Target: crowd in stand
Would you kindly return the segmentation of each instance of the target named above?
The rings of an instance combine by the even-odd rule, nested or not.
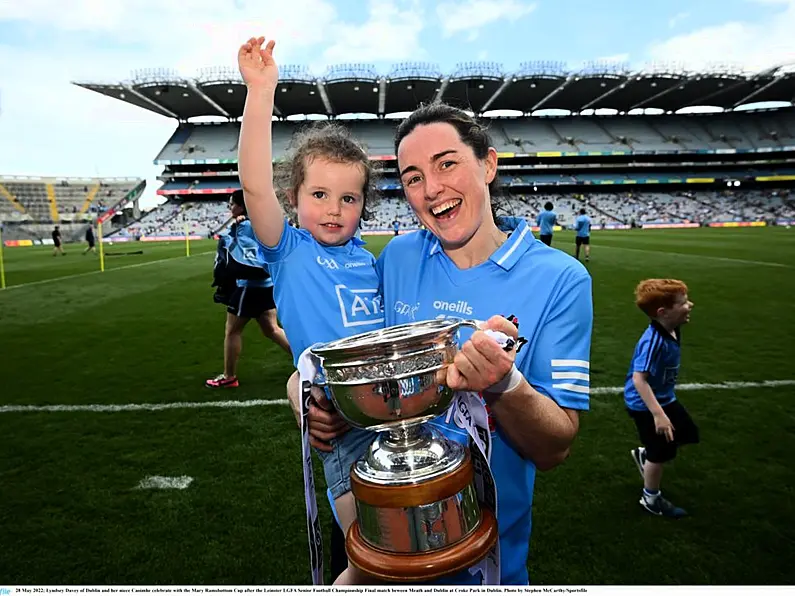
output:
[[[638,192],[575,194],[535,193],[531,195],[503,197],[497,214],[523,217],[533,222],[545,203],[552,201],[559,225],[571,228],[580,209],[584,207],[592,218],[595,227],[607,225],[628,225],[692,223],[705,224],[714,222],[795,221],[795,193],[779,189],[766,190],[738,190],[694,192],[642,193]],[[188,234],[208,237],[219,231],[229,220],[227,201],[209,201],[185,203],[170,201],[148,212],[144,217],[115,235],[131,237],[162,237],[185,235],[187,225]],[[371,219],[362,221],[362,231],[384,231],[417,229],[419,223],[405,200],[393,198],[381,198]]]

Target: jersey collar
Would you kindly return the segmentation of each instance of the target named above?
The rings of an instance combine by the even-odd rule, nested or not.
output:
[[[674,342],[677,344],[681,344],[681,327],[678,327],[674,330],[676,334],[676,337],[674,337],[656,320],[651,320],[651,326],[658,331],[661,336],[666,340]]]
[[[507,240],[490,256],[490,260],[505,270],[509,270],[519,261],[522,256],[530,247],[534,240],[531,230],[524,218],[520,218],[520,222],[514,230],[510,234]],[[430,256],[443,253],[439,240],[433,236],[433,243],[429,252]]]

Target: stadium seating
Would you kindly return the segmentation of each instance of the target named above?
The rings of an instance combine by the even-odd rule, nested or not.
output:
[[[16,177],[0,177],[0,221],[26,221],[43,223],[83,221],[95,218],[100,213],[115,205],[141,183],[141,179],[133,178],[108,179],[96,178],[67,178],[51,179]]]
[[[770,190],[751,190],[655,192],[611,192],[582,194],[576,193],[536,193],[529,195],[508,196],[497,198],[497,214],[528,218],[533,223],[546,202],[552,202],[560,225],[567,228],[572,226],[581,208],[586,208],[595,226],[618,224],[625,225],[738,222],[795,220],[795,193],[776,189]],[[110,237],[171,237],[185,235],[186,227],[191,235],[208,236],[219,231],[228,221],[230,216],[226,201],[211,200],[182,202],[178,200],[172,200],[152,210],[140,220]],[[392,197],[380,199],[371,219],[362,221],[362,232],[391,232],[395,221],[399,223],[400,230],[415,230],[420,224],[405,199]]]
[[[795,114],[789,111],[726,113],[703,115],[614,116],[607,117],[587,116],[508,118],[486,120],[497,151],[527,153],[555,151],[594,152],[629,151],[718,151],[783,147],[795,145]],[[189,160],[236,160],[240,123],[186,124],[179,127],[157,157],[161,163]],[[343,122],[367,149],[370,155],[394,155],[393,139],[397,120],[364,120],[343,120]],[[277,159],[285,154],[293,134],[308,123],[304,121],[280,121],[275,123],[273,132],[274,154]]]

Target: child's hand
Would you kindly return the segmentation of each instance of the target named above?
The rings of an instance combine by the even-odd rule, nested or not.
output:
[[[669,418],[664,413],[654,417],[655,426],[657,434],[663,434],[668,442],[672,442],[674,439],[674,428]]]
[[[275,44],[275,40],[270,40],[263,50],[262,45],[266,38],[260,37],[251,39],[240,47],[238,55],[238,65],[242,78],[247,86],[262,86],[275,89],[278,82],[278,68],[273,57],[273,51]]]

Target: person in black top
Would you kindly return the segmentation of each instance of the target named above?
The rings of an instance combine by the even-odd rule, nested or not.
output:
[[[89,246],[83,251],[84,256],[89,251],[96,253],[95,242],[95,238],[93,228],[90,224],[87,230],[86,229],[85,239]]]
[[[61,233],[59,229],[59,226],[55,226],[52,232],[52,238],[54,245],[53,256],[57,256],[58,252],[59,253],[64,256],[66,255],[62,247]]]

